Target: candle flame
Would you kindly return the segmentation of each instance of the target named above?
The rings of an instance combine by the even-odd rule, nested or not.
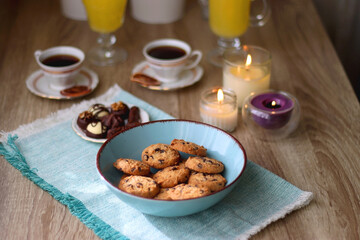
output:
[[[272,107],[275,107],[276,105],[276,101],[272,101],[271,104]]]
[[[247,68],[250,64],[251,66],[252,60],[252,58],[250,54],[248,54],[247,57],[245,65]]]
[[[217,97],[218,103],[222,104],[222,103],[224,99],[224,94],[222,89],[218,89],[217,93]]]

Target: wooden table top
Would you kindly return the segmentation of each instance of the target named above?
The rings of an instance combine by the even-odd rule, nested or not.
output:
[[[251,28],[242,38],[243,43],[259,45],[271,51],[273,60],[271,82],[271,88],[286,91],[296,96],[301,104],[302,118],[297,131],[289,138],[273,142],[262,141],[250,134],[240,121],[234,135],[245,147],[249,159],[283,178],[301,189],[315,193],[313,201],[307,206],[270,225],[252,238],[255,239],[360,239],[360,106],[355,94],[315,10],[311,0],[294,1],[271,0],[272,16],[267,25],[261,28]],[[33,56],[34,51],[58,45],[72,45],[87,51],[94,45],[97,34],[91,31],[86,21],[69,20],[61,15],[59,1],[4,0],[0,10],[0,130],[6,132],[14,130],[20,125],[30,123],[60,109],[64,109],[83,100],[50,100],[33,95],[25,86],[25,79],[38,68]],[[98,67],[84,63],[99,74],[100,83],[93,93],[84,99],[88,99],[101,95],[111,86],[116,83],[129,92],[178,118],[201,121],[198,108],[199,94],[203,89],[222,84],[222,71],[203,59],[200,63],[205,72],[200,82],[190,87],[174,91],[160,92],[149,90],[130,82],[129,77],[134,65],[143,60],[141,49],[150,40],[167,37],[184,40],[205,53],[216,46],[216,37],[210,30],[207,22],[202,17],[197,1],[188,1],[184,18],[172,24],[160,25],[143,24],[133,19],[128,8],[124,26],[116,32],[119,42],[129,53],[127,61],[114,66]],[[22,175],[0,156],[0,239],[98,239],[96,235],[69,212],[67,208]]]

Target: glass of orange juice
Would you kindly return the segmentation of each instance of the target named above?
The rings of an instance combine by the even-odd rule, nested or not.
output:
[[[222,68],[223,62],[223,53],[230,48],[241,48],[240,38],[247,30],[249,25],[252,26],[262,26],[266,23],[270,16],[270,8],[269,8],[266,0],[209,0],[209,22],[211,30],[218,36],[218,47],[208,53],[208,58],[211,63]],[[258,7],[259,3],[261,4],[261,12],[257,13],[253,7]]]
[[[89,24],[92,30],[99,33],[99,36],[97,40],[98,45],[90,50],[88,54],[88,57],[91,62],[96,65],[103,66],[109,65],[125,61],[127,57],[127,52],[123,49],[115,45],[117,40],[114,32],[122,26],[124,21],[125,10],[127,2],[127,0],[83,0],[84,5],[86,10]]]

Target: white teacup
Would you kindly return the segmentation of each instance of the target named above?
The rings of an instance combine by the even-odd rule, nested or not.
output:
[[[69,46],[58,46],[43,50],[39,50],[35,51],[34,55],[37,62],[45,76],[49,81],[50,87],[56,90],[61,90],[72,87],[75,85],[74,77],[78,74],[85,58],[85,55],[83,51],[77,48]]]
[[[202,52],[198,50],[192,51],[190,45],[183,41],[175,39],[160,39],[151,42],[146,45],[143,49],[143,53],[150,68],[153,69],[157,76],[159,81],[166,82],[171,82],[175,81],[179,78],[179,74],[185,70],[192,69],[198,65],[202,57]]]

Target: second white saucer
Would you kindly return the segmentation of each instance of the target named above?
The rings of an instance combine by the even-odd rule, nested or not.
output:
[[[189,70],[186,70],[180,74],[179,79],[175,81],[171,82],[164,82],[157,86],[147,86],[139,85],[149,89],[154,90],[165,91],[174,90],[190,86],[194,84],[200,80],[203,74],[203,68],[199,65],[194,68]],[[142,61],[133,68],[132,73],[132,74],[137,73],[142,73],[152,77],[156,79],[157,77],[155,73],[149,66],[146,61]]]

